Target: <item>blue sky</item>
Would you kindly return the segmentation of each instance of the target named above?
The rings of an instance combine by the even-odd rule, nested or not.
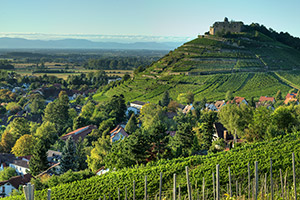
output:
[[[208,31],[209,27],[215,21],[222,21],[226,15],[229,19],[243,21],[247,24],[254,22],[259,23],[278,31],[286,31],[295,36],[300,37],[300,28],[299,24],[300,14],[299,10],[300,4],[300,0],[288,0],[284,1],[274,0],[208,0],[204,1],[200,0],[0,0],[0,37],[6,36],[11,37],[22,37],[32,39],[42,39],[81,38],[95,40],[108,40],[145,41],[149,40],[160,41],[177,41],[186,40]]]

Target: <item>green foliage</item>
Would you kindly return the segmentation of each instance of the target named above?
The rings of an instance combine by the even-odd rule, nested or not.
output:
[[[234,99],[234,97],[231,91],[229,90],[226,92],[225,101],[229,101]]]
[[[29,163],[30,173],[34,176],[38,175],[40,173],[48,168],[47,151],[48,150],[47,147],[46,141],[45,141],[41,139],[40,140],[39,139],[34,147],[32,156]]]
[[[39,127],[36,130],[35,136],[47,142],[44,143],[48,146],[45,147],[48,148],[55,143],[55,142],[58,138],[57,132],[55,126],[55,124],[48,121],[46,121]]]
[[[32,135],[28,135],[26,134],[22,136],[16,141],[16,142],[11,152],[16,156],[18,157],[21,156],[25,156],[32,155],[35,143],[36,142],[34,137]]]
[[[87,161],[89,169],[95,173],[99,168],[105,165],[104,160],[105,158],[109,153],[111,149],[111,145],[110,138],[111,137],[103,135],[102,137],[98,138],[98,140],[93,144],[94,148],[91,150],[91,154],[87,156]]]
[[[137,124],[137,120],[134,113],[133,113],[127,123],[125,127],[125,131],[128,133],[134,133],[138,127]]]
[[[264,176],[265,173],[269,173],[270,162],[269,158],[272,157],[273,163],[273,174],[279,174],[279,169],[288,170],[287,182],[292,182],[292,175],[291,154],[295,151],[296,160],[299,160],[300,140],[300,135],[297,133],[282,137],[278,137],[268,141],[251,144],[247,144],[239,148],[236,148],[226,152],[222,152],[215,154],[210,154],[206,156],[194,156],[169,160],[164,160],[154,163],[150,163],[146,166],[140,166],[132,168],[127,168],[114,172],[110,172],[101,176],[97,176],[84,180],[59,185],[51,188],[52,195],[52,199],[78,199],[78,198],[95,200],[109,194],[113,198],[117,198],[117,189],[124,191],[126,185],[128,190],[128,194],[132,196],[132,187],[133,179],[136,183],[136,199],[142,199],[144,194],[144,179],[147,174],[148,185],[148,190],[149,198],[155,198],[155,194],[157,194],[159,189],[159,173],[163,171],[163,191],[169,190],[172,186],[173,173],[177,173],[177,185],[186,185],[185,170],[185,166],[189,166],[190,170],[190,177],[191,185],[195,185],[196,181],[201,183],[203,176],[206,181],[206,188],[212,191],[212,181],[211,174],[216,170],[216,164],[220,164],[220,185],[225,189],[228,182],[228,166],[230,166],[232,174],[239,179],[239,183],[246,185],[248,180],[242,177],[247,177],[247,166],[250,162],[250,169],[252,173],[254,169],[253,161],[258,161],[260,176]],[[47,189],[36,192],[36,199],[46,199],[47,193]],[[300,173],[299,163],[296,161],[296,174]],[[279,176],[274,176],[274,182],[279,182]],[[186,190],[181,189],[182,195],[186,195]],[[125,197],[122,191],[121,198]],[[250,179],[254,178],[253,172]]]
[[[69,121],[69,111],[68,113],[69,105],[69,100],[67,95],[65,92],[61,92],[57,101],[52,102],[47,105],[45,110],[44,121],[48,121],[55,124],[58,131],[63,132],[63,130],[67,128],[69,126],[67,122]]]
[[[4,168],[1,172],[0,170],[0,181],[3,181],[8,180],[12,177],[17,175],[16,170],[14,168],[10,167],[8,167]]]
[[[63,147],[60,168],[61,173],[64,173],[68,171],[69,170],[77,171],[78,167],[78,159],[76,150],[76,146],[74,141],[72,137],[68,137],[68,138],[64,147]]]

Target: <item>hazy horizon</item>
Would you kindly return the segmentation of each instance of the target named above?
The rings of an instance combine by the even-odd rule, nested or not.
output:
[[[78,0],[55,0],[47,1],[29,0],[25,1],[21,0],[13,0],[11,1],[0,1],[0,7],[6,9],[1,9],[0,16],[1,29],[0,30],[0,37],[19,37],[27,39],[43,39],[41,40],[72,38],[85,39],[96,41],[116,41],[131,42],[144,41],[167,42],[182,42],[208,31],[210,26],[216,21],[222,21],[226,16],[231,20],[242,21],[247,24],[254,22],[259,23],[278,31],[289,32],[292,36],[300,37],[300,27],[295,25],[300,17],[298,10],[300,6],[300,2],[296,0],[291,0],[284,2],[277,0],[271,2],[255,0],[248,2],[233,0],[224,1],[218,0],[205,1],[193,0],[179,1],[181,0],[166,0],[162,1],[154,0],[150,1],[142,0],[115,0],[111,1],[97,0],[82,1]]]

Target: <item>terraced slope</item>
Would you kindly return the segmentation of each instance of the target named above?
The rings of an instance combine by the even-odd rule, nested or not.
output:
[[[191,91],[195,94],[195,101],[199,100],[205,97],[210,100],[214,100],[223,99],[226,92],[230,89],[236,95],[247,97],[259,97],[260,95],[273,96],[279,89],[286,93],[293,87],[300,88],[300,72],[300,52],[297,50],[272,39],[257,31],[252,33],[248,32],[231,35],[225,38],[214,36],[201,36],[179,47],[148,67],[145,71],[136,75],[134,79],[102,93],[97,94],[93,97],[99,101],[104,100],[116,93],[123,93],[127,101],[138,100],[144,101],[157,102],[165,90],[169,90],[173,99],[177,98],[178,94]]]

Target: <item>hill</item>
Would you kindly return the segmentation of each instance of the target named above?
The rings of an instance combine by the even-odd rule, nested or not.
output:
[[[150,163],[146,166],[141,166],[108,173],[100,176],[96,176],[85,180],[73,182],[68,184],[64,184],[51,188],[52,199],[97,199],[105,194],[115,198],[117,197],[117,190],[119,187],[121,191],[121,197],[124,198],[125,185],[128,187],[128,195],[132,197],[132,184],[134,179],[136,182],[136,199],[143,199],[144,177],[147,174],[149,199],[153,199],[158,192],[159,184],[159,173],[163,171],[163,190],[169,194],[172,190],[173,173],[177,173],[177,185],[181,185],[181,195],[186,194],[186,189],[185,166],[189,166],[190,170],[190,182],[194,189],[197,181],[200,189],[203,176],[206,181],[206,188],[212,191],[212,174],[216,169],[216,164],[220,164],[220,176],[221,194],[225,193],[228,180],[228,166],[230,166],[234,184],[236,180],[242,185],[242,194],[247,194],[247,164],[251,163],[251,179],[254,178],[254,161],[258,161],[259,171],[260,177],[267,173],[269,178],[270,157],[273,161],[273,176],[274,182],[279,188],[279,170],[282,169],[284,173],[287,171],[287,182],[290,187],[292,183],[292,174],[291,155],[294,151],[296,159],[296,173],[299,178],[300,170],[299,166],[300,164],[300,134],[297,133],[275,138],[270,141],[261,142],[253,144],[246,144],[242,147],[233,149],[229,151],[205,156],[195,156],[170,160],[162,160],[156,163]],[[36,193],[36,199],[46,199],[47,191],[46,189]],[[25,199],[21,196],[18,196],[4,199]],[[211,199],[212,192],[209,193]]]
[[[4,37],[0,39],[0,49],[34,49],[38,48],[45,49],[137,49],[160,50],[169,50],[175,47],[181,43],[171,42],[164,42],[160,43],[156,42],[141,42],[129,43],[107,42],[94,42],[89,40],[81,39],[72,39],[50,40],[31,40],[20,38],[12,38]]]
[[[300,55],[299,46],[288,46],[290,37],[298,43],[300,39],[289,36],[285,36],[289,39],[282,39],[278,33],[269,31],[262,28],[263,26],[253,25],[255,26],[247,26],[246,31],[238,33],[227,33],[220,35],[204,35],[186,43],[174,50],[170,52],[159,60],[146,68],[143,72],[138,73],[133,79],[119,85],[115,86],[109,90],[98,93],[94,97],[97,101],[102,101],[116,93],[123,93],[127,101],[137,100],[154,102],[158,101],[165,90],[169,90],[170,94],[173,99],[177,98],[178,94],[190,91],[194,93],[196,101],[205,97],[209,100],[216,100],[224,98],[226,91],[230,90],[233,91],[234,95],[247,97],[272,96],[280,89],[284,92],[288,92],[291,88],[300,88],[299,80],[300,68]]]

